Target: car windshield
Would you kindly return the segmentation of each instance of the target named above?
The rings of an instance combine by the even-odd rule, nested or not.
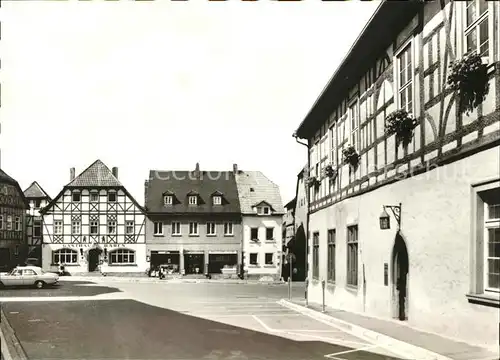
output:
[[[13,275],[18,274],[19,270],[16,268],[14,269],[12,269],[9,273],[9,275]]]

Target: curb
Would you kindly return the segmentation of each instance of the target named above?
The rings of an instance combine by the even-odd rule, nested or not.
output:
[[[136,279],[132,278],[124,278],[102,277],[83,277],[74,276],[70,277],[66,277],[62,279],[60,277],[60,281],[85,281],[94,282],[105,281],[110,282],[133,283],[167,284],[194,283],[234,284],[245,284],[252,285],[256,284],[273,285],[285,285],[287,284],[282,282],[276,281],[259,281],[237,280],[216,280],[194,279],[171,279],[159,280],[147,278],[140,278]]]
[[[4,313],[2,308],[0,306],[0,343],[1,345],[0,350],[3,360],[29,360],[23,348],[9,322]]]
[[[290,302],[284,299],[280,299],[277,303],[283,306],[322,322],[337,328],[352,335],[376,344],[397,355],[407,359],[432,360],[454,360],[445,356],[411,344],[406,343],[383,334],[375,332],[322,313]]]

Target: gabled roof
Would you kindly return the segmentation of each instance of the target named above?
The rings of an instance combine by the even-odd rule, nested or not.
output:
[[[63,188],[55,198],[51,200],[49,204],[45,208],[40,211],[41,215],[47,213],[64,193],[66,189],[79,188],[88,188],[91,190],[101,187],[111,187],[120,188],[132,201],[141,211],[144,211],[144,207],[139,204],[135,199],[112,173],[110,169],[100,160],[96,160],[96,161],[66,185]]]
[[[279,187],[265,176],[261,171],[239,171],[236,177],[236,179],[242,214],[255,214],[252,207],[257,203],[264,201],[270,205],[273,209],[275,214],[283,215],[285,212],[281,198]]]
[[[167,190],[163,192],[163,195],[175,195],[172,191],[168,190]]]
[[[294,209],[296,204],[296,196],[295,198],[288,202],[285,206],[285,207],[287,210]]]
[[[35,181],[24,191],[24,195],[29,199],[46,199],[50,200],[50,197],[44,189]]]
[[[26,209],[29,209],[29,204],[18,182],[13,178],[6,173],[1,169],[0,170],[0,184],[8,184],[13,186],[17,188],[19,195],[22,199],[25,205]]]
[[[18,185],[18,182],[2,170],[0,168],[0,183],[7,183],[13,185]]]
[[[275,211],[274,207],[269,203],[267,201],[263,200],[263,201],[258,202],[253,205],[252,204],[252,208],[259,206],[268,206],[274,211]]]
[[[149,176],[149,180],[147,185],[146,208],[149,214],[169,213],[172,214],[186,214],[190,213],[195,214],[223,213],[240,214],[240,206],[237,188],[233,172],[215,171],[200,171],[197,177],[193,171],[173,171],[151,170]],[[179,199],[178,203],[165,207],[162,196],[164,189],[168,189]],[[211,196],[217,191],[222,192],[225,200],[222,205],[212,205]],[[188,194],[197,195],[202,199],[198,205],[189,205],[187,197]]]
[[[210,195],[214,196],[223,196],[223,193],[217,190]]]
[[[121,187],[123,186],[113,174],[111,170],[100,160],[97,160],[92,164],[67,185],[67,187]]]

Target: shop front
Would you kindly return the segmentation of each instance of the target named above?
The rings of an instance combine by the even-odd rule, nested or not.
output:
[[[167,273],[174,274],[180,272],[180,251],[151,251],[150,268],[153,270],[158,268],[161,266],[165,268]]]

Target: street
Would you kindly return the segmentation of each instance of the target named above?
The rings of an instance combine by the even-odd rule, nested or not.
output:
[[[29,359],[168,359],[172,360],[203,359],[243,359],[292,360],[317,359],[352,360],[356,359],[385,360],[398,358],[386,350],[325,324],[281,306],[276,301],[287,296],[287,285],[203,283],[197,284],[173,283],[107,283],[103,280],[99,286],[81,282],[74,283],[63,281],[58,288],[43,290],[3,290],[0,294],[3,310],[23,347]],[[294,288],[296,298],[303,298],[303,287]]]

